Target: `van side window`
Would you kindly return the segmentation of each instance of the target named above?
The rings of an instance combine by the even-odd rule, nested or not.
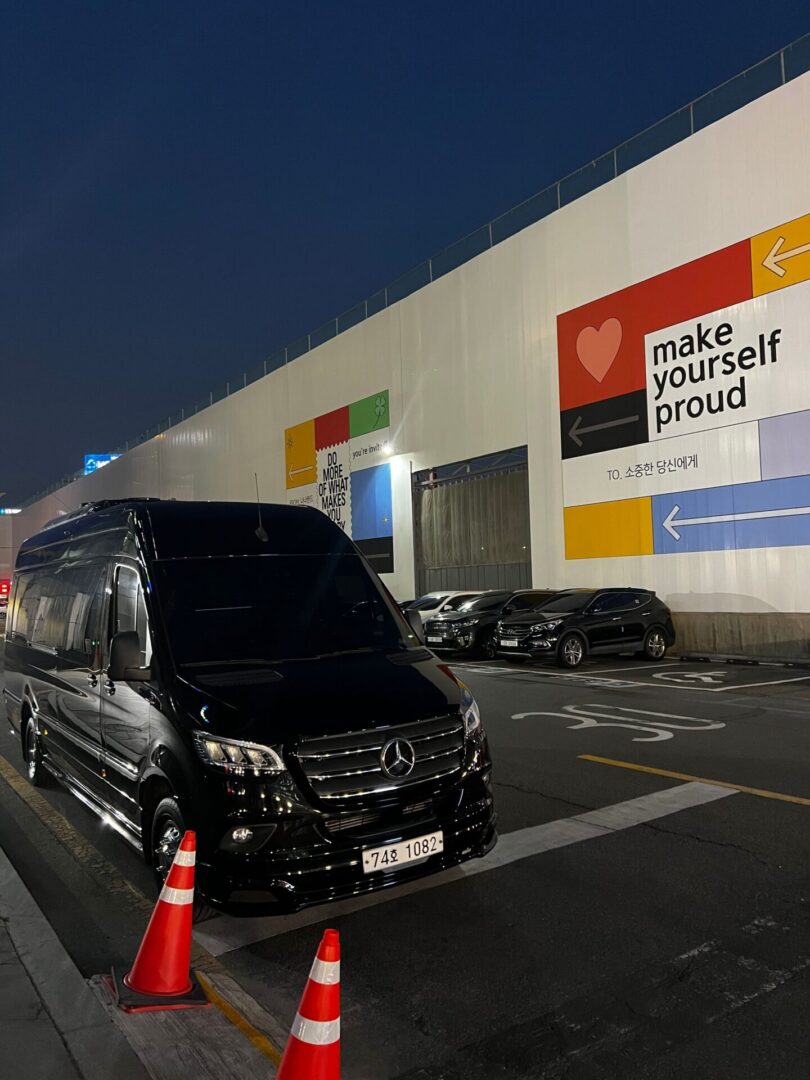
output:
[[[54,652],[77,664],[97,665],[104,591],[105,569],[101,563],[66,567],[55,573],[37,573],[21,577],[16,584],[11,626],[12,639]]]
[[[138,573],[132,568],[119,566],[117,570],[113,628],[113,634],[129,631],[136,631],[139,637],[141,652],[141,667],[149,667],[151,659],[152,647],[143,590]]]
[[[101,631],[107,574],[105,564],[80,566],[64,571],[65,579],[63,584],[70,587],[70,607],[68,612],[64,646],[66,657],[78,663],[97,669],[101,667]]]

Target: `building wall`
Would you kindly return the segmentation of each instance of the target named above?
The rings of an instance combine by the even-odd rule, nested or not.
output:
[[[565,508],[597,500],[577,493],[595,489],[604,501],[617,503],[617,489],[601,476],[618,460],[634,454],[633,444],[562,462],[560,366],[577,362],[558,354],[558,327],[575,326],[577,309],[736,244],[752,252],[791,223],[782,250],[810,241],[810,75],[802,75],[539,221],[410,296],[79,481],[29,507],[14,519],[15,544],[54,515],[87,499],[140,494],[182,499],[253,499],[257,472],[263,501],[286,501],[284,429],[387,388],[390,394],[395,571],[387,582],[398,597],[414,594],[410,475],[415,470],[528,444],[533,572],[536,583],[567,585],[641,585],[653,588],[679,613],[686,638],[697,649],[711,636],[712,647],[755,648],[759,639],[804,651],[796,620],[780,620],[779,615],[810,612],[810,535],[769,520],[773,545],[750,547],[750,526],[729,525],[718,548],[715,528],[684,527],[684,546],[673,549],[656,520],[648,530],[643,515],[661,516],[670,492],[705,484],[704,505],[710,510],[744,498],[733,485],[751,478],[738,464],[751,456],[752,425],[689,437],[701,453],[696,473],[658,481],[623,479],[619,506],[563,514]],[[776,291],[736,298],[719,308],[715,298],[727,272],[710,259],[699,283],[688,284],[679,300],[696,313],[753,325],[786,319],[779,366],[751,380],[748,416],[795,410],[810,410],[810,332],[799,316],[788,317],[810,272],[810,253],[783,262],[787,278]],[[612,554],[599,546],[605,522],[617,522],[629,533],[634,554]],[[629,321],[645,317],[646,292],[640,289],[624,298],[625,344],[630,347]],[[626,357],[620,350],[610,373],[594,389],[598,397],[620,373]],[[810,475],[810,439],[798,449],[799,473]],[[594,307],[594,334],[608,332],[597,323],[612,310],[610,300]],[[663,452],[638,437],[637,457]],[[718,641],[716,611],[732,616]],[[708,549],[696,550],[696,536],[709,536]],[[757,613],[763,618],[740,620],[742,613]]]

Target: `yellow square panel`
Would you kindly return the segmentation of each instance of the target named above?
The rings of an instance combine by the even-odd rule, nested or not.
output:
[[[317,477],[315,437],[315,420],[310,420],[285,430],[285,482],[287,490],[315,483]]]
[[[757,296],[810,279],[810,213],[752,238],[750,242],[752,271],[753,296]]]
[[[649,555],[653,553],[652,501],[650,497],[631,499],[564,508],[565,556],[567,560],[626,556]]]

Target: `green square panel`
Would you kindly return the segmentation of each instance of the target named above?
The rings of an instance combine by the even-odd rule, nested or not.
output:
[[[389,390],[384,390],[354,403],[349,406],[350,427],[350,437],[352,438],[387,428],[390,424],[389,411]]]

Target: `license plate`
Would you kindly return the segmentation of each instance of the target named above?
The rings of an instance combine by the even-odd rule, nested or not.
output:
[[[517,647],[518,643],[517,639],[501,639],[501,645],[507,647]]]
[[[364,874],[382,870],[387,870],[421,861],[444,850],[442,830],[401,842],[364,850],[362,854]]]
[[[427,636],[426,640],[430,643],[441,643],[443,640],[443,638],[439,636]]]

